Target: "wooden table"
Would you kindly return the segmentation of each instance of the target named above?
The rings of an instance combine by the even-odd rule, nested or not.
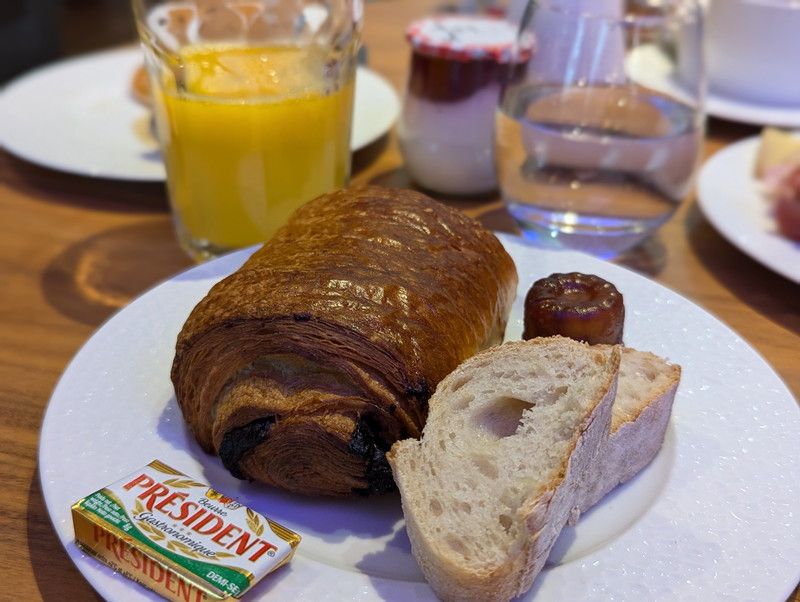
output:
[[[16,599],[78,600],[98,598],[65,555],[49,523],[37,474],[38,431],[48,398],[62,370],[79,347],[107,317],[145,289],[191,263],[175,243],[164,186],[101,181],[54,172],[24,162],[0,151],[0,274],[4,283],[0,301],[0,504],[0,529],[8,546],[0,558],[6,588],[0,599],[14,592]],[[771,363],[798,398],[800,390],[800,288],[758,264],[725,241],[706,220],[691,198],[629,264],[709,310],[737,331]],[[439,4],[430,0],[369,3],[365,36],[371,66],[388,77],[402,91],[408,58],[402,32],[404,24]],[[409,185],[393,135],[354,155],[354,182]],[[72,2],[81,11],[65,18],[66,37],[75,49],[88,50],[92,38],[107,43],[109,27],[89,27],[86,20],[99,15],[117,24],[111,30],[129,34],[128,13],[110,10],[89,11]],[[481,219],[492,228],[513,231],[514,225],[496,198],[449,201]],[[753,128],[711,121],[707,149],[709,155],[732,142],[758,132]],[[800,602],[798,589],[790,599]],[[114,3],[94,0],[94,6]],[[99,30],[104,37],[90,35]]]

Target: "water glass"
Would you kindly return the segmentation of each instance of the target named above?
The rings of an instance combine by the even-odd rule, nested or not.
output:
[[[669,219],[689,191],[700,159],[704,127],[703,103],[705,88],[702,49],[702,13],[695,0],[629,1],[529,0],[521,16],[520,36],[533,36],[537,47],[525,78],[505,87],[496,116],[495,151],[499,183],[506,205],[527,238],[538,245],[578,249],[604,257],[614,257],[636,245]]]
[[[315,197],[347,183],[350,170],[350,138],[355,71],[362,11],[360,0],[132,0],[151,82],[156,126],[166,167],[168,189],[180,245],[199,261],[238,248],[267,240],[298,206]]]

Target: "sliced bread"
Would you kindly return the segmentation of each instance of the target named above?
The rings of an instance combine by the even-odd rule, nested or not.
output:
[[[674,397],[680,381],[681,368],[651,353],[623,347],[621,358],[617,394],[613,404],[610,436],[594,467],[595,476],[584,484],[579,505],[580,512],[585,512],[618,485],[629,480],[650,463],[661,448],[671,413]],[[611,354],[613,346],[596,346]],[[571,517],[572,524],[578,517],[577,513]]]
[[[594,348],[560,336],[506,344],[487,350],[466,361],[440,383],[430,401],[429,415],[421,441],[409,439],[396,443],[387,456],[401,494],[406,526],[414,554],[431,587],[443,600],[508,600],[526,591],[543,566],[558,535],[582,498],[581,485],[592,478],[597,455],[608,441],[621,349]]]

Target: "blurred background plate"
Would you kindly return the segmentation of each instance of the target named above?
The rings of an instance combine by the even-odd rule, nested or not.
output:
[[[715,154],[702,168],[698,182],[698,198],[700,206],[709,220],[720,233],[743,252],[771,269],[796,283],[800,283],[800,242],[792,241],[779,233],[771,212],[772,204],[761,191],[759,182],[753,176],[756,155],[759,143],[759,137],[752,137],[731,145]]]
[[[351,149],[355,151],[359,150],[374,142],[389,131],[399,116],[400,110],[400,99],[391,84],[381,75],[361,65],[357,70],[357,74],[354,107],[354,117],[351,136]]]
[[[157,143],[152,133],[150,111],[134,100],[130,93],[131,77],[144,60],[138,47],[126,47],[57,62],[37,69],[9,83],[0,95],[0,143],[9,152],[34,163],[57,170],[86,176],[137,181],[164,181],[165,173]],[[375,141],[390,130],[399,113],[400,101],[392,86],[380,75],[364,67],[358,67],[351,149],[358,150]]]

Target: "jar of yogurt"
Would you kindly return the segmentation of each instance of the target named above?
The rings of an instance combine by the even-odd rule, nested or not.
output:
[[[474,194],[491,191],[497,186],[493,154],[494,117],[502,85],[523,77],[534,46],[532,38],[523,38],[518,43],[516,26],[502,19],[482,16],[448,15],[428,18],[412,23],[407,30],[407,37],[412,47],[411,67],[407,91],[398,125],[398,136],[407,171],[414,181],[425,188],[445,194]]]

